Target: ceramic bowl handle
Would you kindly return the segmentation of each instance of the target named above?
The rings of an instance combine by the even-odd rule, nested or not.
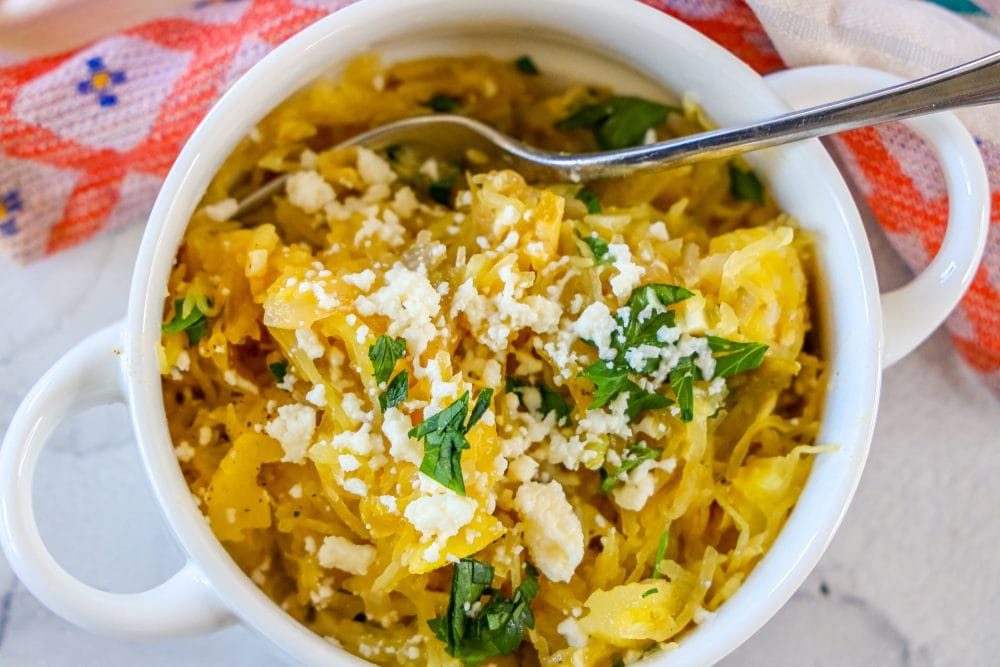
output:
[[[54,365],[35,386],[15,414],[0,449],[0,541],[14,571],[25,585],[42,603],[67,620],[90,631],[122,638],[143,639],[190,635],[214,630],[232,621],[232,617],[193,564],[189,563],[167,581],[147,591],[130,594],[108,593],[83,583],[68,573],[57,563],[44,544],[35,520],[32,496],[34,472],[40,454],[55,429],[64,418],[89,407],[124,401],[120,372],[121,364],[119,341],[121,323],[98,332],[79,344]]]
[[[910,353],[940,325],[959,302],[971,283],[984,251],[989,224],[990,192],[984,164],[972,137],[953,113],[943,112],[904,122],[930,144],[941,165],[947,186],[949,209],[946,232],[938,253],[927,267],[907,285],[881,295],[884,334],[883,365],[887,367]],[[902,82],[901,78],[879,70],[859,67],[830,65],[796,68],[770,75],[765,80],[784,100],[797,109],[872,91]]]

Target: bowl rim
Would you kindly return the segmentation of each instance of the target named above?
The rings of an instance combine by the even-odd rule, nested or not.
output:
[[[195,504],[177,500],[190,495],[174,456],[166,424],[156,352],[167,277],[188,220],[220,162],[262,114],[323,71],[360,53],[371,40],[371,25],[383,41],[446,25],[508,21],[522,26],[546,25],[546,29],[595,41],[616,55],[627,51],[640,58],[626,39],[665,39],[673,49],[697,52],[732,89],[754,95],[743,106],[729,110],[707,103],[706,108],[720,123],[733,122],[727,115],[773,114],[789,109],[756,73],[721,47],[664,12],[630,0],[505,0],[504,4],[460,0],[364,0],[325,17],[288,40],[241,77],[198,126],[173,165],[158,196],[136,260],[125,332],[125,382],[139,450],[156,498],[173,533],[216,592],[233,613],[300,664],[370,664],[335,648],[284,612],[248,579],[213,535]],[[874,267],[859,214],[842,176],[818,141],[812,141],[751,156],[751,163],[765,175],[789,174],[787,184],[779,178],[771,184],[778,201],[802,197],[789,183],[796,167],[808,163],[819,179],[810,187],[832,207],[824,213],[830,229],[843,230],[831,238],[852,261],[837,283],[823,281],[824,299],[836,300],[849,283],[857,312],[857,332],[839,333],[831,355],[846,355],[854,364],[834,363],[823,424],[828,422],[832,398],[843,420],[854,414],[847,457],[820,456],[798,503],[772,547],[737,592],[710,621],[686,635],[675,650],[655,654],[643,664],[696,665],[716,662],[746,640],[781,607],[815,566],[840,523],[857,486],[871,440],[881,376],[882,325]],[[816,490],[818,474],[828,486],[821,501],[804,503],[807,492]],[[385,25],[404,13],[414,19],[404,26]],[[616,37],[600,38],[609,21]],[[639,67],[656,80],[664,80],[645,67]]]

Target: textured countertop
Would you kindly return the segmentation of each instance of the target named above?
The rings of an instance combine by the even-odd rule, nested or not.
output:
[[[1000,654],[1000,486],[1000,407],[964,368],[941,331],[885,375],[880,412],[869,463],[849,514],[830,548],[806,583],[777,616],[724,664],[782,667],[865,665],[963,666],[996,665]],[[94,585],[116,591],[137,591],[161,581],[180,566],[182,558],[157,510],[133,444],[123,406],[95,409],[64,424],[42,457],[36,484],[36,506],[44,537],[57,558],[72,573]],[[141,228],[134,226],[30,267],[17,269],[0,262],[0,313],[0,431],[5,430],[14,410],[34,382],[57,358],[85,335],[122,317]],[[239,626],[199,638],[150,644],[128,643],[92,636],[50,614],[15,578],[0,556],[0,666],[98,667],[200,665],[254,667],[277,663],[265,642]],[[874,240],[883,285],[896,285],[907,275],[878,236]]]

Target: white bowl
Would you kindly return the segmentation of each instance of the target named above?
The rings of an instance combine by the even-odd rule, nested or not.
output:
[[[164,414],[156,349],[169,270],[188,221],[213,174],[241,138],[267,111],[317,76],[335,70],[357,54],[374,48],[390,60],[451,52],[515,55],[531,52],[546,69],[645,95],[664,89],[692,94],[721,126],[778,114],[790,108],[780,96],[799,106],[879,88],[895,81],[887,74],[851,67],[807,68],[763,79],[720,47],[667,15],[630,0],[367,0],[326,17],[281,46],[236,83],[199,126],[171,169],[152,212],[136,264],[127,320],[82,342],[45,375],[19,409],[0,449],[0,537],[10,562],[26,586],[55,612],[86,629],[123,638],[153,638],[207,632],[238,619],[256,630],[297,663],[317,666],[365,664],[301,626],[266,597],[233,563],[192,501],[174,455]],[[816,285],[820,327],[831,372],[819,443],[839,445],[838,451],[820,455],[798,503],[775,544],[740,589],[713,618],[682,638],[678,650],[649,657],[648,665],[708,665],[722,658],[767,621],[800,585],[829,543],[857,486],[871,440],[882,368],[911,350],[945,319],[969,284],[985,243],[988,208],[987,176],[973,141],[953,116],[941,113],[912,123],[937,149],[948,183],[951,208],[948,233],[938,257],[914,283],[880,298],[870,252],[856,206],[829,156],[816,140],[756,153],[749,158],[778,201],[815,238],[821,279]],[[54,426],[67,415],[96,403],[128,402],[144,465],[165,517],[186,552],[189,562],[174,578],[147,592],[122,595],[98,591],[74,579],[55,562],[40,539],[31,503],[33,467]]]

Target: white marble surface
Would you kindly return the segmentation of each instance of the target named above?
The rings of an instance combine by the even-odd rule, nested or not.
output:
[[[887,373],[871,457],[854,504],[832,546],[804,586],[777,616],[724,664],[777,667],[862,665],[934,667],[996,665],[1000,654],[1000,490],[1000,408],[962,365],[941,332]],[[41,460],[36,504],[45,539],[65,567],[88,582],[115,591],[136,591],[162,580],[179,566],[182,557],[161,520],[134,450],[124,407],[94,409],[63,426]],[[137,225],[31,267],[19,269],[0,263],[0,313],[0,430],[5,429],[16,406],[32,384],[63,352],[88,333],[123,316],[133,259],[142,230]],[[277,664],[264,641],[236,626],[208,637],[151,644],[126,643],[88,635],[49,613],[17,581],[0,557],[0,666],[92,667],[202,665],[251,667]],[[886,284],[898,283],[906,273],[875,234],[880,271]]]

